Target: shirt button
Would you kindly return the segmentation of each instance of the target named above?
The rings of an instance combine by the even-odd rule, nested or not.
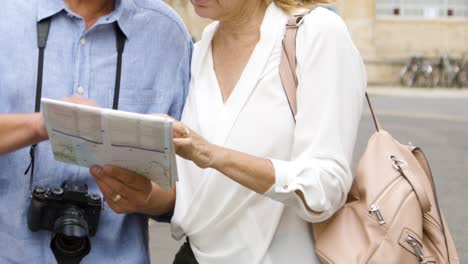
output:
[[[287,185],[283,185],[283,189],[286,190],[288,190],[289,186]]]
[[[81,85],[79,88],[78,86],[78,92],[81,96],[84,92],[84,89]]]
[[[82,37],[80,41],[81,45],[85,45],[87,42],[86,38],[84,36],[83,39]]]

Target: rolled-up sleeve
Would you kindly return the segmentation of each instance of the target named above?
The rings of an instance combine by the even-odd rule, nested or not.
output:
[[[299,82],[297,93],[297,107],[296,124],[291,159],[287,160],[271,159],[275,172],[275,183],[264,195],[281,202],[295,209],[297,214],[306,221],[313,222],[324,221],[335,213],[344,203],[353,181],[351,170],[352,155],[362,110],[365,89],[367,80],[362,60],[343,22],[338,16],[328,14],[324,16],[312,15],[306,16],[304,24],[299,30],[297,38],[297,48],[298,66],[297,71]]]

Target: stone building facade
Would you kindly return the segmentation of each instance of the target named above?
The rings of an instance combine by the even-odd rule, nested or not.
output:
[[[468,54],[468,0],[432,0],[419,6],[417,0],[338,0],[335,5],[338,12],[346,22],[354,40],[359,49],[366,64],[369,84],[388,85],[399,84],[399,72],[409,57],[415,54],[435,58],[445,53],[453,57],[460,57]],[[194,12],[187,0],[167,0],[182,16],[194,38],[198,39],[205,25],[211,22],[205,19],[200,19]]]

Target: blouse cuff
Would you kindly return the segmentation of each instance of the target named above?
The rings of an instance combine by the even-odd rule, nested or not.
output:
[[[273,165],[275,172],[275,182],[272,186],[264,195],[268,196],[274,199],[271,195],[275,196],[275,193],[281,194],[285,194],[293,192],[297,189],[295,185],[295,181],[296,177],[299,173],[298,166],[292,166],[291,162],[280,160],[270,159]]]
[[[308,202],[304,187],[298,179],[298,176],[304,168],[295,163],[281,160],[270,159],[273,165],[275,172],[275,183],[263,195],[269,198],[282,203],[287,206],[295,208],[300,217],[309,222],[319,222],[324,220],[327,218],[328,212],[320,211],[316,211],[312,209],[307,205],[305,205],[301,198],[297,195],[296,191],[299,191],[303,193],[304,197]],[[323,200],[317,197],[316,197],[318,200]],[[317,206],[319,209],[321,206]]]
[[[270,159],[273,165],[275,172],[275,183],[263,195],[272,199],[290,206],[297,207],[298,201],[302,204],[299,197],[295,192],[304,189],[300,185],[297,180],[297,175],[299,175],[301,170],[302,170],[300,166],[296,166],[291,162],[280,160]]]

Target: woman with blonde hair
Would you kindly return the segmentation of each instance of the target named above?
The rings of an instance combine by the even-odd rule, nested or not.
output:
[[[324,8],[314,6],[327,1],[259,0],[191,0],[197,14],[217,21],[207,26],[200,41],[196,45],[192,61],[192,80],[182,120],[174,123],[174,141],[179,158],[177,163],[179,178],[175,190],[166,193],[156,185],[133,173],[114,167],[93,167],[92,171],[111,207],[119,213],[138,212],[157,214],[172,212],[172,234],[177,240],[187,235],[189,239],[178,254],[174,263],[271,263],[275,264],[294,263],[319,263],[313,249],[314,243],[309,223],[324,221],[335,213],[344,203],[353,180],[350,165],[361,113],[366,83],[365,70],[359,54],[350,37],[345,25],[339,16]],[[282,43],[288,18],[292,14],[302,12],[314,8],[304,19],[297,35],[297,114],[294,119],[282,85],[279,71]],[[111,199],[117,195],[123,199]]]

